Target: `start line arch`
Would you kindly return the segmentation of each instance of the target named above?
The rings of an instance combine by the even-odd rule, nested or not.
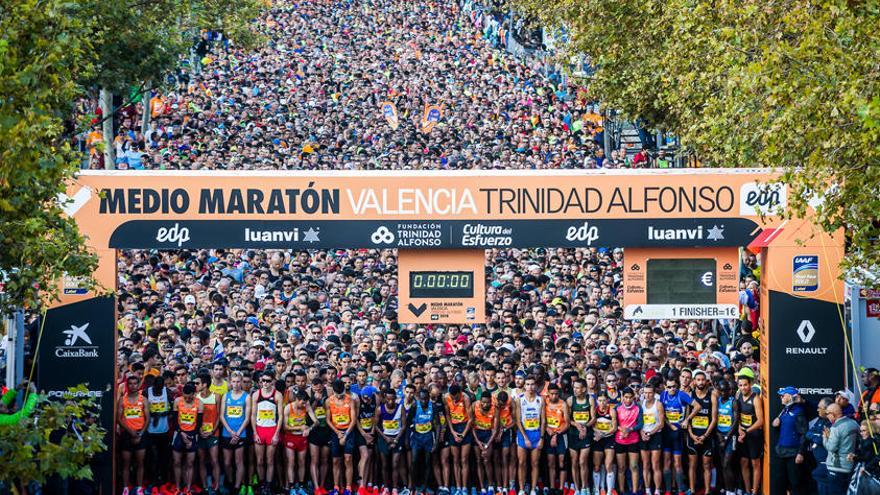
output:
[[[761,384],[765,405],[765,493],[777,493],[767,475],[774,466],[775,431],[768,425],[781,408],[775,392],[781,386],[796,386],[809,401],[835,392],[847,383],[844,336],[838,314],[844,293],[837,266],[844,254],[843,234],[827,235],[809,220],[761,216],[787,204],[789,192],[784,184],[767,185],[781,173],[766,169],[677,169],[665,170],[470,171],[82,171],[68,188],[65,212],[73,217],[100,261],[94,278],[107,290],[116,288],[116,249],[247,248],[256,249],[399,248],[399,318],[404,323],[484,322],[484,249],[499,247],[627,247],[623,302],[627,319],[735,317],[738,280],[736,248],[747,246],[761,257]],[[39,385],[53,397],[65,397],[67,387],[87,381],[90,394],[102,401],[102,423],[112,432],[116,359],[116,307],[112,297],[100,297],[66,277],[61,298],[48,312],[39,357]],[[651,290],[661,291],[665,276],[687,266],[707,269],[701,281],[709,289],[686,301],[652,300]],[[109,462],[95,474],[110,489],[113,471]],[[653,272],[659,285],[645,279]]]

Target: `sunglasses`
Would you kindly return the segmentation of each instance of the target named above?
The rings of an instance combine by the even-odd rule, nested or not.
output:
[[[270,379],[261,379],[260,382],[263,383],[271,383],[274,381]]]

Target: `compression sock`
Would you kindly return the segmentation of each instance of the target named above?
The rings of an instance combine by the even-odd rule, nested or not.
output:
[[[595,472],[594,470],[593,475],[593,482],[594,490],[597,490],[601,488],[601,483],[602,479],[601,474],[600,472]]]
[[[676,474],[676,480],[679,491],[686,491],[687,489],[686,484],[686,480],[685,475],[683,470],[677,470],[675,474]]]
[[[606,489],[607,493],[609,493],[615,489],[615,482],[616,472],[613,468],[606,473]]]
[[[672,491],[672,471],[670,470],[663,470],[663,478],[666,491]]]

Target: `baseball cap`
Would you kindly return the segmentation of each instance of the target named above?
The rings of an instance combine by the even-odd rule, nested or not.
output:
[[[785,386],[787,387],[783,387],[778,390],[778,395],[782,396],[783,395],[787,394],[792,395],[798,395],[799,393],[798,389],[792,386]]]
[[[854,401],[854,396],[852,392],[847,389],[845,389],[837,391],[836,396],[839,396],[845,398],[849,403],[853,403]]]
[[[744,367],[736,374],[737,378],[743,377],[751,379],[754,379],[755,377],[753,370],[749,367]]]
[[[616,354],[618,350],[618,347],[614,344],[609,344],[606,349],[607,350],[607,354],[612,355],[612,354]]]
[[[256,326],[259,326],[259,322],[257,318],[253,316],[251,316],[246,318],[246,322],[249,323],[250,323]]]
[[[185,296],[184,301],[185,304],[195,304],[196,302],[194,295],[190,294]]]

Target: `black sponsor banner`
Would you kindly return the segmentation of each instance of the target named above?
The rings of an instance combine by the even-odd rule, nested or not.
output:
[[[100,424],[109,432],[105,441],[109,450],[112,446],[114,400],[113,395],[115,352],[115,307],[113,297],[97,297],[48,310],[41,340],[39,346],[37,387],[51,398],[62,400],[68,395],[67,388],[81,384],[87,384],[88,392],[101,407]],[[103,493],[112,493],[112,463],[110,455],[100,454],[93,463],[94,477],[104,488]]]
[[[845,386],[845,339],[838,312],[839,308],[836,304],[818,300],[793,296],[783,292],[769,291],[769,382],[765,391],[769,405],[770,423],[781,411],[781,402],[777,392],[780,387],[792,386],[798,389],[808,403],[807,414],[813,414],[814,406],[823,397],[832,396]],[[779,472],[782,468],[775,453],[779,430],[767,425],[770,430],[770,473]],[[782,487],[778,486],[778,477],[771,476],[770,493],[783,493]]]
[[[391,247],[395,248],[426,249],[516,247],[573,247],[596,246],[661,247],[730,247],[747,245],[757,235],[758,225],[750,219],[637,219],[633,220],[605,219],[464,221],[422,221],[418,220],[378,221],[341,220],[335,221],[223,220],[136,220],[122,223],[111,236],[110,248],[299,248],[306,249]]]

